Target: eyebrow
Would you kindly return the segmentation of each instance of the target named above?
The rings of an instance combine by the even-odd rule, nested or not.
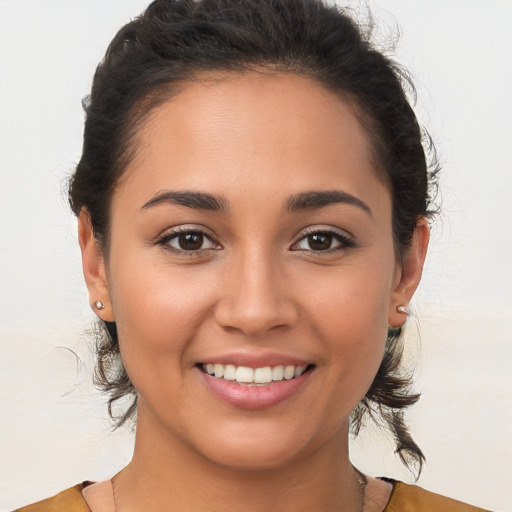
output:
[[[371,210],[366,203],[354,196],[346,192],[339,190],[332,190],[328,191],[310,191],[294,195],[289,198],[285,205],[287,211],[294,212],[300,210],[309,210],[323,207],[331,205],[331,204],[340,203],[356,206],[367,213],[371,216],[372,214]]]
[[[191,191],[175,191],[167,190],[158,193],[143,205],[141,209],[146,209],[163,204],[173,204],[183,206],[190,208],[210,211],[222,213],[227,213],[229,209],[228,201],[224,198],[207,193]]]
[[[229,212],[229,203],[226,198],[202,192],[190,191],[175,191],[167,190],[158,193],[143,205],[141,209],[147,209],[162,204],[174,204],[190,208],[223,213]],[[346,192],[338,190],[332,190],[328,191],[308,191],[291,196],[285,203],[285,207],[287,211],[292,212],[303,210],[310,210],[324,207],[332,204],[341,203],[356,206],[370,215],[372,215],[371,209],[362,201],[356,197]]]

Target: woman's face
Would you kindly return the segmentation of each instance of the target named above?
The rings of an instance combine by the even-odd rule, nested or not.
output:
[[[335,444],[346,443],[348,417],[371,384],[382,358],[388,326],[401,323],[396,309],[403,286],[392,239],[390,192],[377,174],[366,135],[350,106],[311,80],[293,75],[246,74],[226,75],[223,79],[190,84],[170,101],[158,107],[138,133],[139,151],[116,188],[111,205],[111,234],[106,271],[110,301],[102,317],[117,322],[123,362],[139,396],[138,435],[150,435],[164,446],[180,446],[220,465],[251,468],[279,466]],[[299,377],[288,379],[295,370]]]

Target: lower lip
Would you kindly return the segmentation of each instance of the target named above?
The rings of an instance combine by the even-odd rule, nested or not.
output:
[[[290,398],[298,392],[309,378],[313,370],[309,370],[299,377],[289,380],[275,381],[271,383],[262,385],[250,385],[239,384],[235,381],[229,381],[222,378],[216,378],[198,369],[197,370],[211,393],[221,400],[237,408],[252,410],[259,410],[268,408],[279,404]]]

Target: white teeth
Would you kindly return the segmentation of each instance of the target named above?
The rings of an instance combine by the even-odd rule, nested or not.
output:
[[[224,366],[220,364],[214,364],[214,374],[216,378],[220,378],[223,377],[224,373]]]
[[[233,365],[226,365],[224,368],[224,379],[229,380],[235,380],[236,378],[236,367]]]
[[[261,368],[258,368],[254,370],[254,383],[267,383],[272,381],[272,371],[271,367],[265,367]]]
[[[298,377],[303,374],[307,366],[300,366],[295,368],[294,375],[295,378]]]
[[[237,382],[244,383],[249,383],[254,382],[254,370],[251,368],[241,366],[236,369],[236,373],[235,378]]]
[[[216,363],[217,364],[204,364],[203,368],[207,373],[216,378],[224,378],[225,380],[232,381],[236,380],[238,383],[251,384],[265,384],[273,381],[290,380],[298,377],[304,373],[307,367],[305,366],[294,366],[290,365],[286,366],[280,365],[273,367],[268,366],[255,369],[241,366],[237,367],[233,365],[224,365]]]
[[[293,366],[286,366],[284,369],[284,379],[289,380],[290,380],[294,377],[295,371],[295,367]]]
[[[277,381],[283,380],[284,374],[284,366],[282,365],[278,366],[277,366],[272,369],[272,380]]]

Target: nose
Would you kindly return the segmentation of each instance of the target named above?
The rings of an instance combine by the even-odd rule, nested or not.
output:
[[[279,257],[271,254],[264,255],[255,251],[248,251],[245,255],[231,261],[229,269],[222,285],[223,290],[215,311],[215,318],[218,324],[225,329],[241,333],[248,337],[259,337],[265,335],[271,330],[290,328],[297,322],[298,316],[297,306],[293,299],[290,287],[283,268],[279,263]]]

